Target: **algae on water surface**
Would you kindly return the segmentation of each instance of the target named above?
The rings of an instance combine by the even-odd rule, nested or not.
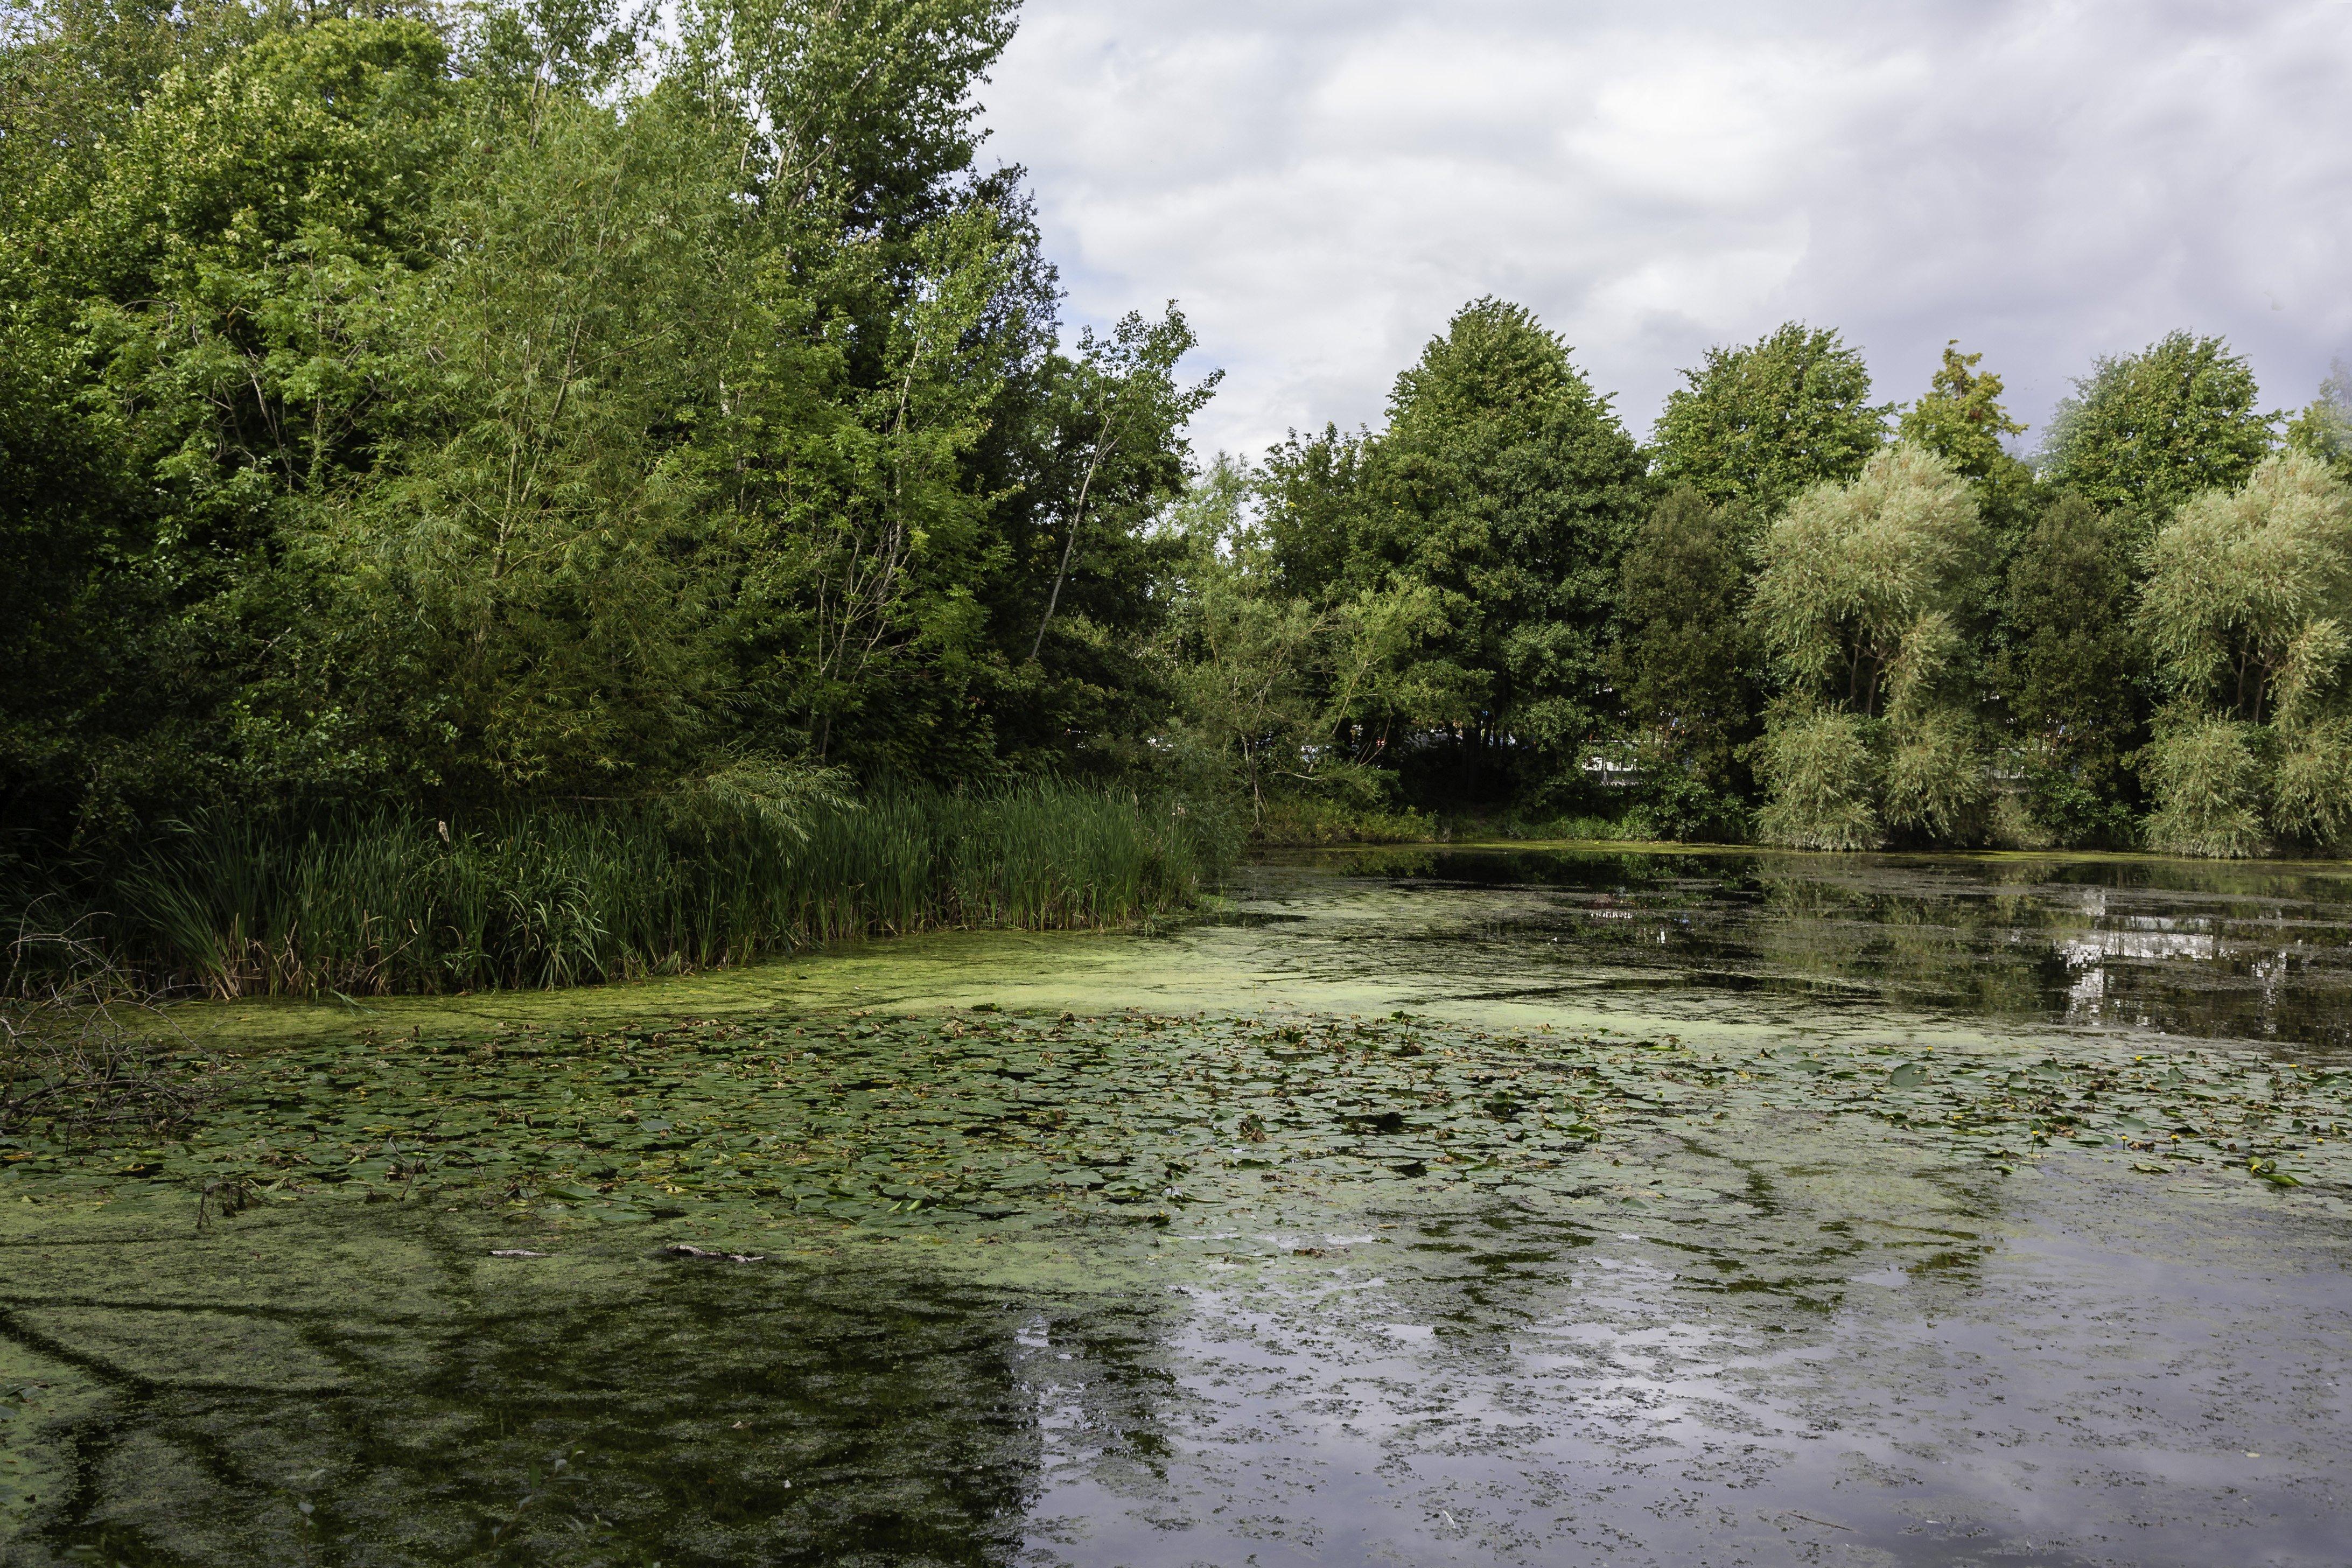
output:
[[[2324,1562],[2348,1443],[2337,1403],[2352,1082],[2334,1056],[2110,1027],[2051,1029],[2031,987],[2016,1017],[1922,1005],[2000,942],[1849,875],[1767,895],[1686,876],[1551,867],[1554,882],[1275,877],[1225,924],[1167,937],[940,940],[632,989],[276,1013],[268,1037],[242,1037],[231,1008],[194,1030],[202,1110],[171,1137],[19,1135],[0,1154],[0,1562],[1188,1563],[1202,1561],[2077,1563]],[[1643,987],[1665,955],[1704,954],[1727,984]],[[2226,963],[2154,942],[2104,964]],[[2284,997],[2330,973],[2319,957],[2269,982]]]
[[[1507,1281],[1523,1324],[1575,1298],[1554,1266],[1630,1226],[1676,1239],[1676,1292],[1747,1304],[1750,1329],[1824,1332],[1874,1258],[1917,1268],[1985,1250],[1952,1236],[1942,1186],[2032,1180],[2038,1162],[2095,1148],[2120,1179],[2343,1212],[2352,1079],[2283,1068],[2253,1082],[2207,1051],[2015,1058],[1845,1044],[1734,1050],[1671,1039],[1497,1032],[1417,1017],[954,1014],[910,1017],[792,1015],[620,1029],[385,1039],[373,1030],[207,1065],[205,1112],[173,1141],[75,1144],[20,1139],[0,1180],[1,1323],[29,1394],[9,1436],[22,1559],[79,1544],[125,1562],[243,1563],[257,1540],[286,1561],[1008,1562],[1056,1489],[1033,1387],[1076,1340],[1110,1381],[1089,1402],[1174,1376],[1162,1344],[1200,1305],[1168,1287],[1356,1292],[1378,1276],[1424,1321],[1467,1288],[1483,1299]],[[248,1207],[198,1217],[232,1183]]]

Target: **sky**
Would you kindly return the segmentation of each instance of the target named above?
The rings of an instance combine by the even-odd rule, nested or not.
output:
[[[1380,423],[1393,378],[1465,301],[1490,293],[1523,303],[1571,344],[1577,363],[1644,438],[1669,392],[1711,344],[1753,342],[1787,319],[1838,329],[1866,355],[1882,401],[1917,397],[1952,337],[2005,379],[2011,413],[2038,426],[2097,355],[2134,352],[2175,328],[2221,335],[2251,359],[2269,406],[2301,407],[2352,342],[2352,0],[2036,0],[1587,4],[1551,0],[1026,0],[1018,34],[982,92],[991,158],[1026,166],[1074,325],[1178,300],[1202,340],[1193,368],[1223,367],[1225,382],[1194,426],[1195,451],[1254,455],[1289,428]]]

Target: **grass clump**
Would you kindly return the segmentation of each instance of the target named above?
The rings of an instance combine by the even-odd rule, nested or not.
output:
[[[166,981],[226,997],[263,994],[357,994],[559,986],[711,967],[853,937],[961,927],[1073,929],[1143,921],[1186,907],[1231,858],[1221,819],[1171,802],[1040,783],[985,795],[919,791],[818,804],[789,819],[754,812],[678,815],[653,806],[520,813],[469,826],[379,812],[310,822],[216,817],[186,822],[113,882],[110,945],[128,962]]]

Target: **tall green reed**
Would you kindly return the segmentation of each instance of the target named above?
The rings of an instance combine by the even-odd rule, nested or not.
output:
[[[121,956],[159,978],[225,996],[282,993],[359,994],[565,985],[713,967],[859,936],[968,927],[1066,929],[1129,922],[1179,910],[1223,872],[1232,850],[1216,817],[1181,803],[1045,783],[982,795],[919,790],[814,809],[793,831],[751,814],[684,821],[650,807],[517,813],[463,826],[388,813],[346,815],[307,823],[205,816],[179,825],[112,882],[104,925]]]

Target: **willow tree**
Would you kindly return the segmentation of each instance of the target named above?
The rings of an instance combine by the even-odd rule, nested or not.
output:
[[[1785,693],[1769,720],[1759,766],[1769,794],[1760,824],[1767,838],[1793,846],[1845,849],[1871,847],[1893,831],[1945,842],[1968,840],[1980,832],[1990,789],[1965,683],[1969,648],[1964,618],[1985,567],[1984,537],[1971,489],[1948,462],[1916,444],[1902,443],[1874,457],[1850,483],[1820,485],[1801,496],[1764,536],[1753,611],[1757,628]]]
[[[2173,697],[2145,762],[2158,805],[2147,830],[2155,846],[2184,853],[2229,856],[2256,853],[2269,832],[2323,843],[2342,841],[2352,829],[2352,491],[2317,458],[2290,450],[2263,461],[2241,487],[2208,491],[2181,507],[2155,540],[2140,616]]]

